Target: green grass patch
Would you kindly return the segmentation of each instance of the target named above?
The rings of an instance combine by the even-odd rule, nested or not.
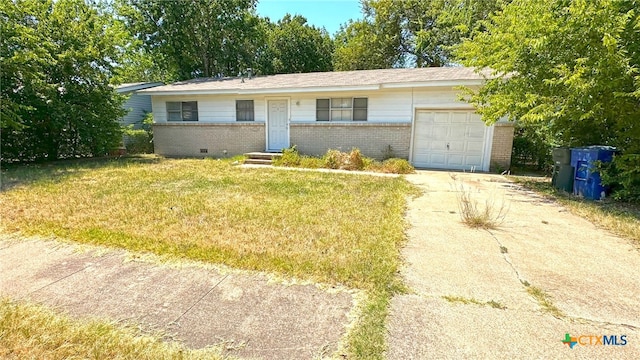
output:
[[[525,284],[526,290],[528,294],[532,296],[545,311],[549,313],[555,317],[560,318],[565,317],[561,310],[554,305],[552,300],[550,296],[543,290],[529,284]]]
[[[478,300],[474,298],[469,298],[458,296],[443,296],[443,298],[449,302],[454,303],[459,303],[467,305],[471,304],[481,306],[488,306],[494,308],[503,310],[506,309],[506,306],[496,301],[492,300],[485,302]]]
[[[618,235],[631,240],[638,246],[640,246],[640,205],[631,203],[617,202],[611,199],[603,201],[591,201],[579,198],[563,192],[556,190],[552,185],[549,178],[531,177],[511,176],[510,179],[528,188],[555,200],[568,208],[571,212],[592,222],[597,225]]]
[[[403,216],[408,196],[417,195],[418,190],[402,178],[395,178],[315,172],[295,172],[272,169],[246,169],[233,166],[231,160],[173,160],[150,157],[86,161],[71,161],[52,164],[11,167],[3,171],[4,186],[0,198],[4,231],[28,235],[55,236],[80,242],[228,265],[235,268],[274,272],[287,276],[362,289],[370,295],[363,305],[363,314],[349,338],[349,351],[356,358],[381,358],[384,347],[384,327],[389,299],[403,287],[396,274],[400,265],[399,249],[404,240],[405,223]]]
[[[175,342],[163,342],[159,335],[144,334],[132,326],[117,325],[109,321],[93,320],[76,320],[57,313],[43,306],[0,299],[0,358],[7,359],[176,359],[184,360],[199,359],[223,359],[220,349],[214,348],[198,350],[190,350]]]

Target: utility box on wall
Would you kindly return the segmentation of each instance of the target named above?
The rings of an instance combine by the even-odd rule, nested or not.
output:
[[[571,165],[574,169],[573,192],[575,195],[582,196],[587,199],[596,200],[600,200],[606,193],[608,189],[602,185],[600,175],[596,168],[596,162],[611,162],[616,149],[609,146],[588,146],[590,147],[574,148],[571,149]]]

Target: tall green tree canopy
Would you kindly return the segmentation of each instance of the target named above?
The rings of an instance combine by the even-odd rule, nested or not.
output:
[[[391,68],[400,63],[402,59],[402,54],[397,51],[395,37],[394,35],[386,34],[378,29],[374,23],[367,19],[352,21],[342,26],[335,36],[335,48],[333,56],[333,62],[335,70],[358,70]]]
[[[266,37],[267,47],[259,60],[258,66],[263,74],[297,73],[319,71],[331,71],[333,68],[332,64],[333,42],[326,30],[317,28],[308,24],[307,19],[299,15],[292,16],[287,14],[275,24],[270,23],[268,19],[264,20],[267,25],[263,27]]]
[[[480,91],[470,93],[470,101],[477,107],[485,120],[490,123],[504,117],[529,123],[540,123],[550,128],[560,144],[573,146],[598,144],[615,146],[624,151],[640,152],[640,40],[639,2],[635,0],[515,0],[486,24],[486,31],[476,33],[472,39],[463,43],[457,50],[457,54],[465,65],[492,69],[494,75]]]
[[[129,41],[122,25],[100,11],[96,6],[90,5],[81,0],[42,1],[38,0],[0,0],[0,16],[2,20],[2,37],[0,50],[2,117],[2,161],[48,159],[55,159],[63,157],[100,155],[117,145],[120,139],[120,129],[117,120],[122,114],[122,99],[109,84],[113,71]]]
[[[147,53],[157,57],[157,66],[164,67],[177,80],[191,79],[197,77],[234,76],[254,63],[257,48],[264,40],[259,31],[259,19],[255,13],[255,0],[193,0],[175,1],[153,0],[120,0],[116,6],[118,14],[123,17],[138,39],[144,42]]]
[[[388,68],[394,66],[413,66],[420,67],[449,65],[454,62],[451,52],[452,46],[459,43],[473,31],[482,28],[482,22],[491,14],[499,10],[508,0],[362,0],[364,19],[344,25],[336,36],[336,50],[334,60],[334,66],[339,69]]]

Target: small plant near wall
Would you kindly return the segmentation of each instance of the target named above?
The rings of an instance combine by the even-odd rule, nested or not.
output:
[[[406,159],[390,158],[381,162],[364,156],[358,148],[354,148],[348,153],[333,149],[328,150],[322,158],[300,155],[295,146],[288,149],[284,149],[281,157],[274,159],[274,166],[296,167],[309,168],[322,168],[346,170],[359,171],[367,171],[384,173],[407,174],[415,172],[414,168]]]
[[[142,124],[140,129],[135,129],[133,124],[123,127],[124,143],[128,154],[137,154],[152,153],[154,152],[153,141],[153,130],[152,126],[153,122],[153,113],[147,113],[143,119]]]
[[[281,157],[274,158],[273,163],[276,166],[296,167],[300,165],[301,161],[301,157],[295,145],[294,145],[289,148],[283,149]]]

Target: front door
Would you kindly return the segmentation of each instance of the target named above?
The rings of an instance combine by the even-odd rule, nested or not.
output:
[[[268,118],[267,122],[268,132],[268,138],[267,151],[281,151],[281,150],[289,147],[288,109],[288,104],[287,100],[268,100]]]

